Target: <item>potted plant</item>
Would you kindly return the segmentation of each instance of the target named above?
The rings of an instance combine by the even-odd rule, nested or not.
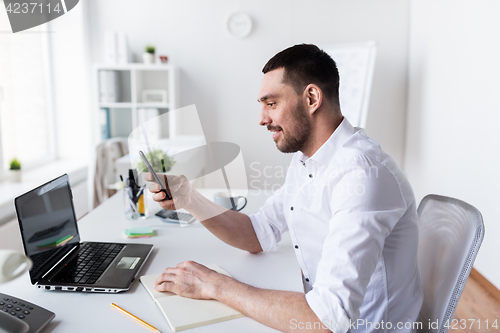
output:
[[[143,55],[143,62],[146,64],[151,64],[155,63],[155,47],[153,46],[146,46],[145,51],[145,52]]]
[[[11,181],[18,182],[22,181],[21,180],[21,165],[19,161],[15,158],[11,160],[10,165],[10,177]]]
[[[145,153],[146,157],[155,171],[155,172],[160,173],[164,173],[170,171],[172,167],[175,163],[174,159],[165,152],[160,149],[154,149],[149,152]],[[149,172],[149,171],[145,164],[142,160],[139,160],[137,167],[138,172]]]

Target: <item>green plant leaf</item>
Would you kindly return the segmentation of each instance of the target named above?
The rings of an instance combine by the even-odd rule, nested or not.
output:
[[[175,163],[174,159],[165,152],[160,149],[154,149],[149,152],[145,153],[146,156],[156,173],[166,172],[170,171],[172,167]],[[137,167],[138,172],[149,172],[148,169],[143,161],[139,160]]]

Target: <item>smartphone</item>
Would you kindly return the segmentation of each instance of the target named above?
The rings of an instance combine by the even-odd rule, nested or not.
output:
[[[153,176],[155,182],[159,184],[161,187],[161,192],[164,192],[166,195],[166,199],[168,200],[172,200],[172,198],[166,189],[164,184],[160,179],[149,162],[145,155],[142,151],[139,151],[139,154],[141,158]]]
[[[195,217],[192,215],[188,213],[179,212],[172,210],[163,209],[161,210],[154,215],[163,221],[163,222],[180,223],[184,223],[188,224],[193,222],[196,221]]]

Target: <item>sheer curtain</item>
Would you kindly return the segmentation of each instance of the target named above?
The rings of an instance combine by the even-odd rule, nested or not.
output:
[[[53,126],[50,98],[51,81],[49,75],[49,63],[48,41],[50,34],[43,26],[30,29],[29,31],[14,34],[9,32],[10,26],[5,12],[0,10],[0,54],[0,125],[1,145],[0,150],[3,162],[2,169],[8,169],[11,159],[16,158],[21,162],[23,170],[32,168],[55,158],[54,145],[52,138]]]

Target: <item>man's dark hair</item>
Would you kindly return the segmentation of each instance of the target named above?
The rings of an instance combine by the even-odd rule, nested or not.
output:
[[[309,44],[300,44],[288,48],[278,53],[267,62],[262,71],[265,74],[276,69],[284,68],[284,76],[282,82],[293,87],[297,94],[302,94],[306,86],[311,83],[319,86],[327,100],[339,107],[339,83],[340,79],[335,61],[326,53],[315,45]]]

